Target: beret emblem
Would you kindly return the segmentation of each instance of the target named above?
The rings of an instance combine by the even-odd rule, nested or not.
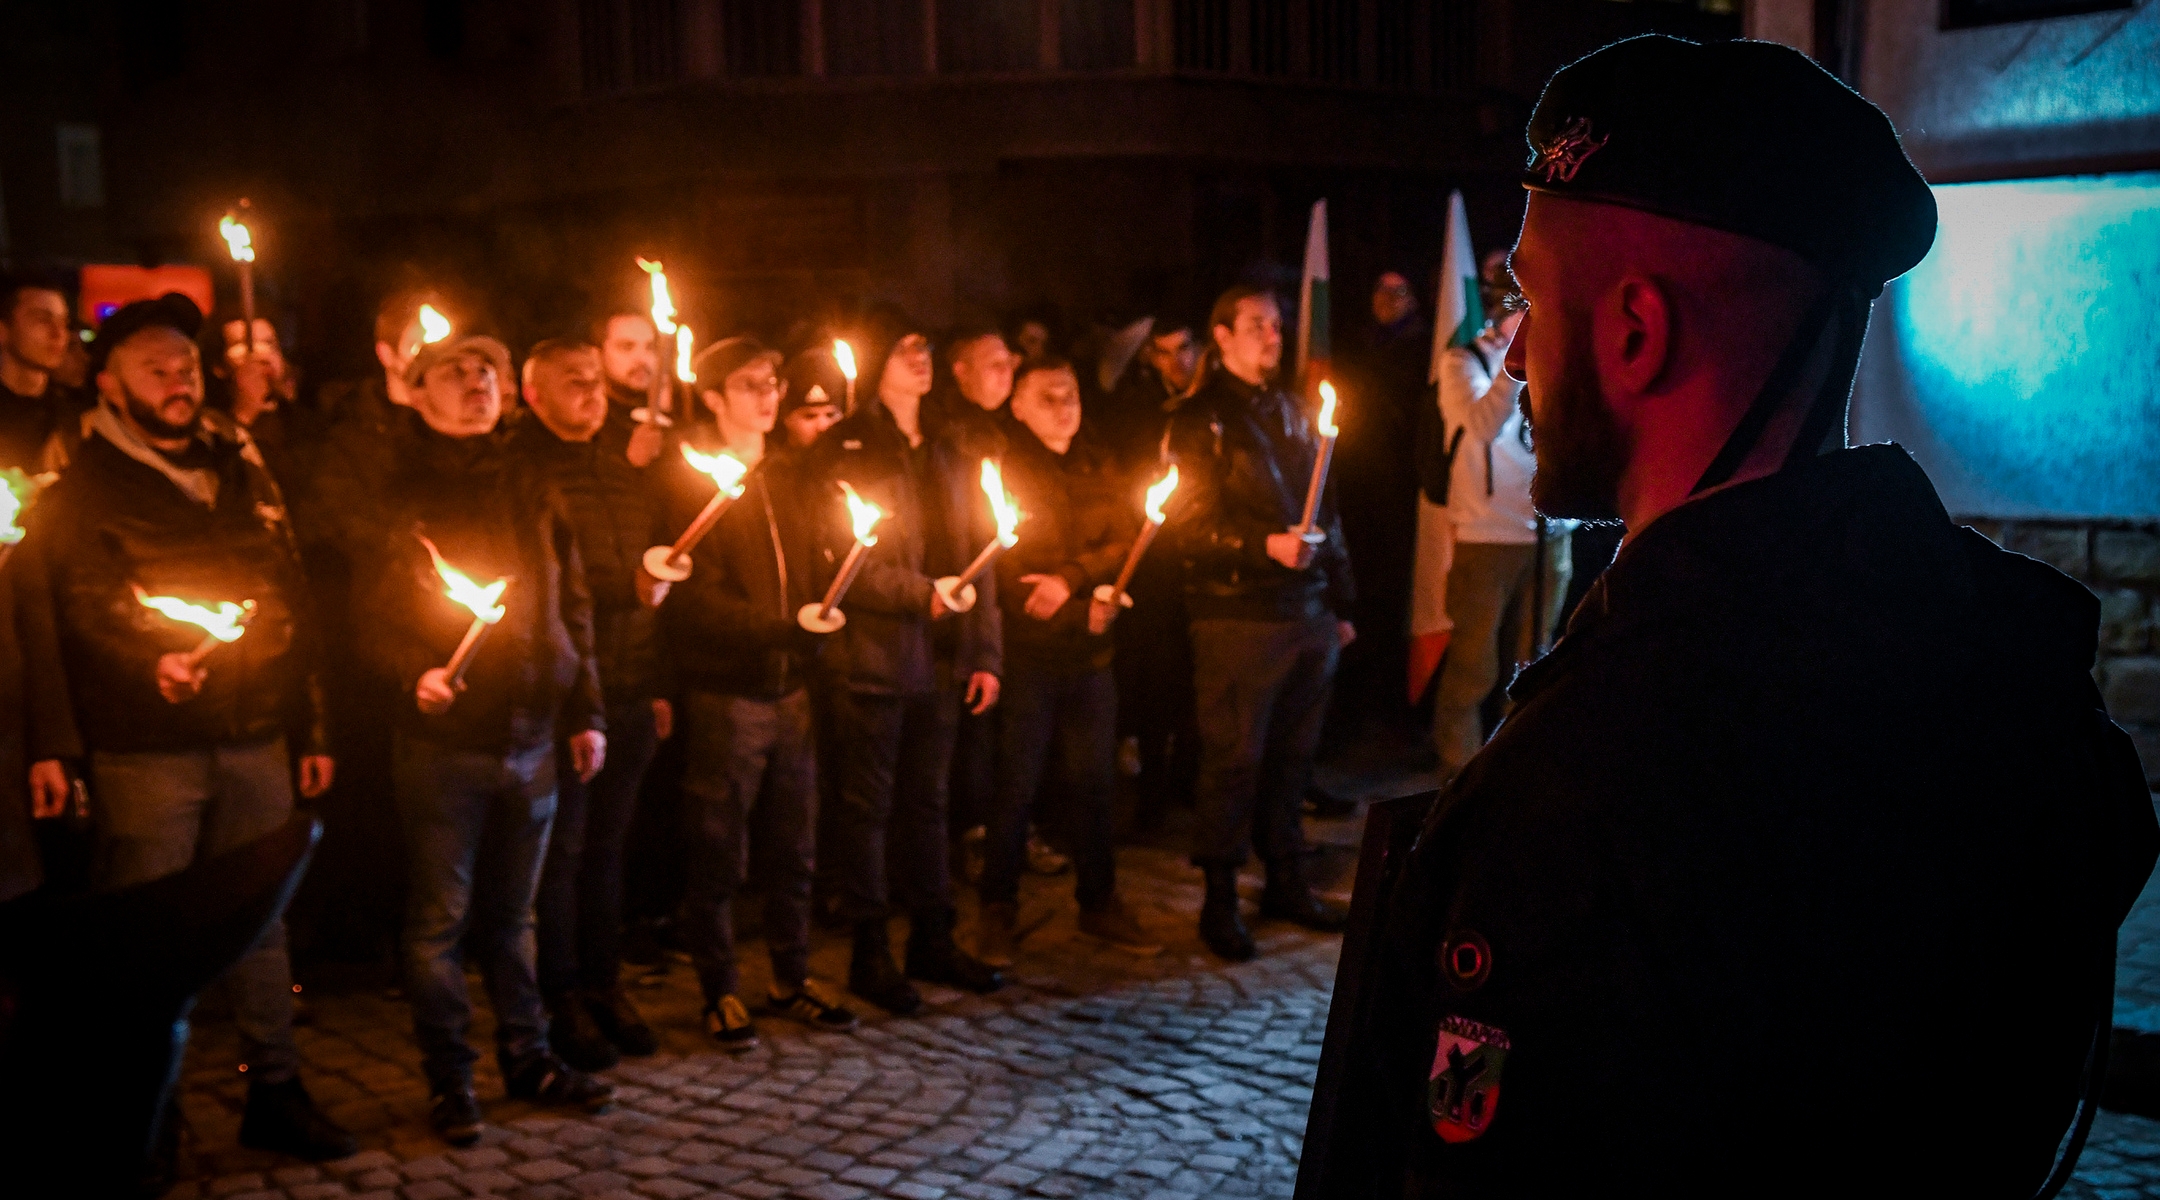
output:
[[[1594,136],[1590,119],[1578,117],[1569,122],[1563,129],[1538,147],[1530,169],[1542,173],[1547,184],[1572,182],[1586,160],[1609,142],[1610,134]]]

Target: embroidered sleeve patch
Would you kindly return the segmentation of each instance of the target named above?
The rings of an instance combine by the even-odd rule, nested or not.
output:
[[[1449,1016],[1442,1020],[1428,1086],[1428,1110],[1436,1134],[1449,1143],[1464,1143],[1481,1136],[1488,1129],[1498,1102],[1502,1068],[1510,1043],[1504,1030],[1460,1016]]]

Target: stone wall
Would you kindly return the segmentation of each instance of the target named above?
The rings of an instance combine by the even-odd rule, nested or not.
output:
[[[2160,785],[2160,523],[2144,522],[2022,520],[2014,521],[1962,518],[2004,548],[2047,562],[2086,584],[2101,600],[2102,623],[2096,676],[2111,714],[2135,739],[2150,782]]]

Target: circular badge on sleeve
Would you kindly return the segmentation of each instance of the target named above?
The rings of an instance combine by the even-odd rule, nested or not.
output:
[[[1490,975],[1493,958],[1490,946],[1482,936],[1473,930],[1454,930],[1442,940],[1438,964],[1442,976],[1452,990],[1459,994],[1468,994],[1481,986]]]

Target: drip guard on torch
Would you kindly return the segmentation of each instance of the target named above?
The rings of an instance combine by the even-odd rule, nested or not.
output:
[[[655,579],[670,583],[678,583],[688,579],[692,571],[691,552],[735,500],[742,496],[747,468],[735,457],[724,452],[708,457],[685,442],[680,449],[690,466],[711,478],[718,489],[700,513],[672,545],[650,547],[643,555],[642,566]]]
[[[416,535],[428,551],[438,576],[445,585],[445,594],[474,613],[474,619],[446,666],[451,688],[455,691],[463,691],[465,674],[486,635],[503,618],[507,610],[499,601],[513,578],[505,577],[483,588],[446,562],[433,542],[423,535]]]
[[[820,603],[803,606],[797,613],[798,624],[808,632],[829,635],[845,626],[846,618],[838,606],[864,563],[868,550],[876,545],[878,540],[874,530],[884,514],[877,506],[863,500],[847,482],[840,481],[839,486],[843,492],[850,514],[854,541],[837,575]]]
[[[1113,584],[1096,586],[1091,597],[1098,605],[1107,606],[1105,624],[1116,617],[1118,608],[1131,608],[1134,600],[1126,590],[1141,559],[1166,520],[1165,504],[1178,485],[1178,468],[1173,464],[1163,478],[1147,489],[1145,496],[1146,520]]]
[[[981,486],[989,500],[998,526],[997,534],[960,575],[939,578],[932,584],[946,608],[957,615],[972,610],[978,598],[971,582],[987,570],[999,553],[1015,544],[1017,540],[1016,527],[1023,517],[1013,499],[1003,486],[1000,471],[993,460],[983,459],[981,471]]]

